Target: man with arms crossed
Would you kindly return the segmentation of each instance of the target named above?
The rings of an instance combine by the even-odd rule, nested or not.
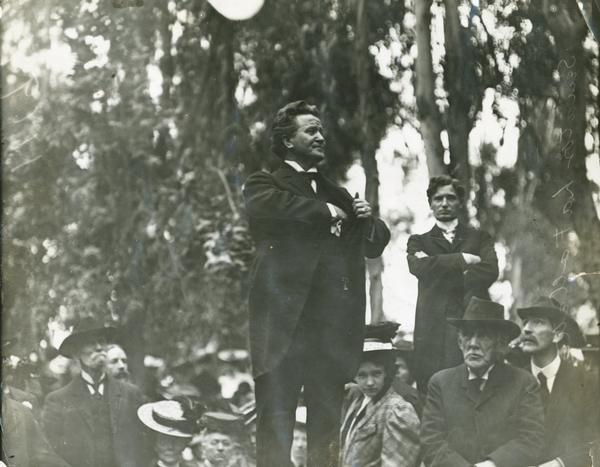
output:
[[[316,168],[324,159],[325,140],[317,108],[297,100],[278,110],[272,129],[272,150],[282,161],[273,173],[258,172],[248,178],[243,189],[251,232],[257,251],[251,274],[251,287],[249,296],[251,356],[255,381],[257,416],[257,459],[259,467],[284,467],[290,465],[290,453],[298,396],[303,385],[307,412],[308,466],[330,465],[337,461],[336,443],[344,384],[353,378],[361,356],[365,314],[365,257],[380,256],[391,235],[382,221],[374,218],[366,201],[352,196],[320,173]]]
[[[418,389],[422,394],[426,391],[429,378],[437,371],[457,365],[463,360],[456,344],[456,330],[446,322],[446,318],[460,318],[465,307],[472,296],[489,299],[488,288],[498,277],[497,259],[492,238],[485,232],[459,221],[459,215],[464,206],[465,190],[456,179],[446,176],[437,176],[430,179],[427,195],[432,212],[436,222],[431,230],[423,234],[410,236],[407,245],[407,259],[410,272],[418,278],[418,296],[416,308],[414,336],[414,370]]]

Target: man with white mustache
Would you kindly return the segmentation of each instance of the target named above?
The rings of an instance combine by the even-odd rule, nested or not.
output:
[[[500,304],[473,297],[469,303],[462,319],[449,319],[450,324],[458,328],[459,335],[458,342],[464,358],[464,364],[435,373],[429,383],[427,400],[422,417],[421,436],[424,452],[423,461],[427,467],[520,467],[538,464],[543,443],[543,412],[538,386],[534,378],[525,371],[505,364],[504,359],[510,341],[519,336],[520,330],[517,324],[504,318],[504,309]]]

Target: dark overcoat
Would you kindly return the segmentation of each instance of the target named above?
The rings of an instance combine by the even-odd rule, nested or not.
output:
[[[431,378],[422,420],[421,433],[425,465],[433,467],[469,467],[488,458],[498,467],[524,467],[538,464],[544,442],[544,415],[537,382],[533,376],[524,370],[501,363],[493,367],[482,393],[475,393],[469,381],[465,364],[438,372]]]
[[[599,428],[600,394],[597,381],[581,367],[575,367],[569,362],[562,360],[557,374],[554,381],[553,388],[545,408],[545,444],[543,458],[544,462],[560,457],[566,467],[591,467],[591,459],[589,455],[590,443],[600,436]]]
[[[31,410],[19,402],[15,401],[8,397],[4,396],[2,402],[2,422],[1,426],[2,436],[2,459],[8,467],[69,467],[69,465],[56,454],[52,450],[41,429],[34,418]]]
[[[51,445],[59,455],[74,467],[92,467],[93,460],[90,458],[94,444],[93,428],[95,421],[89,404],[90,398],[89,390],[81,377],[74,377],[69,384],[47,395],[42,412],[42,423],[44,431]],[[138,388],[130,384],[107,376],[106,386],[112,435],[112,445],[117,466],[122,467],[147,467],[152,455],[152,438],[137,417],[137,409],[143,402],[143,397]]]
[[[251,233],[256,245],[256,255],[250,274],[249,308],[250,312],[250,346],[254,376],[257,377],[272,370],[283,357],[288,349],[312,287],[319,261],[330,243],[332,218],[326,203],[313,192],[307,179],[286,164],[272,173],[258,172],[248,178],[243,189]],[[374,218],[359,219],[354,216],[352,207],[353,197],[345,190],[324,177],[320,178],[319,187],[330,202],[344,210],[349,216],[342,226],[340,240],[341,249],[329,269],[326,286],[331,293],[337,293],[337,306],[332,307],[323,318],[331,328],[336,330],[327,349],[328,355],[349,380],[353,377],[358,365],[362,349],[365,314],[365,256],[370,258],[379,257],[390,239],[390,232],[382,221]]]
[[[429,377],[438,370],[455,366],[462,362],[462,356],[458,348],[456,329],[447,324],[446,318],[461,318],[466,304],[473,296],[489,299],[488,288],[498,278],[498,266],[493,240],[488,234],[470,226],[458,223],[453,243],[448,242],[436,224],[428,233],[409,236],[407,248],[407,259],[410,272],[418,278],[418,295],[416,309],[414,335],[414,369],[417,382],[421,391],[425,390]],[[469,253],[481,257],[481,263],[474,265],[467,265],[461,253]],[[414,255],[420,251],[429,256],[421,258]]]

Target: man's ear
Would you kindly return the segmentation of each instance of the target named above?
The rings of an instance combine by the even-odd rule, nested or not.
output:
[[[569,337],[566,333],[566,325],[564,322],[554,327],[554,334],[553,341],[556,345],[562,341],[567,340],[565,339]]]
[[[287,149],[291,149],[293,148],[293,144],[289,139],[284,137],[282,140],[282,141],[284,145]]]

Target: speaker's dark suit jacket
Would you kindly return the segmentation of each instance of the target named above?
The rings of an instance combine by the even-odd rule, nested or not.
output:
[[[319,262],[331,243],[331,215],[326,203],[313,192],[307,179],[286,164],[282,164],[274,173],[259,172],[251,175],[246,182],[243,190],[252,234],[257,250],[251,273],[251,287],[249,296],[251,356],[255,378],[272,370],[284,356],[289,347],[313,283]],[[330,307],[322,317],[324,325],[336,330],[326,350],[337,366],[349,379],[353,377],[358,365],[362,347],[365,312],[365,257],[379,257],[389,240],[390,234],[384,223],[377,219],[359,219],[354,216],[352,207],[353,197],[345,190],[324,177],[319,180],[319,189],[329,201],[343,209],[350,216],[343,224],[336,254],[328,262],[328,274],[319,285],[336,299],[336,306]]]
[[[43,427],[47,437],[55,451],[73,467],[93,467],[92,453],[95,441],[93,431],[95,420],[89,405],[91,397],[88,388],[81,377],[77,376],[67,385],[47,395],[42,412]],[[152,443],[137,416],[137,409],[143,402],[143,397],[139,389],[132,385],[107,376],[105,387],[107,393],[112,435],[112,446],[117,467],[146,467],[152,455]]]
[[[2,459],[8,467],[69,467],[69,465],[53,452],[34,418],[31,410],[20,403],[4,396],[2,402]]]
[[[457,345],[457,334],[455,328],[447,324],[446,318],[461,318],[466,304],[473,296],[489,299],[488,288],[498,278],[498,266],[492,238],[486,233],[472,227],[459,223],[452,243],[447,241],[437,224],[427,233],[410,236],[407,246],[407,259],[410,272],[418,278],[418,296],[416,310],[414,334],[414,367],[415,375],[420,391],[424,391],[432,374],[439,370],[457,365],[462,362],[462,356]],[[467,266],[461,253],[470,253],[481,257],[481,264]],[[420,258],[415,255],[419,251],[424,252],[429,257]]]
[[[562,360],[552,388],[545,410],[545,446],[543,452],[543,458],[544,462],[560,457],[566,467],[591,467],[591,460],[589,456],[590,443],[600,436],[599,428],[600,394],[598,383],[583,368],[575,367],[569,362]]]
[[[522,467],[538,465],[544,437],[543,413],[538,384],[532,375],[523,370],[503,364],[497,364],[490,373],[488,381],[480,394],[475,392],[469,382],[465,364],[440,371],[431,378],[422,419],[421,440],[423,444],[425,465],[435,467],[468,467],[487,458],[491,459],[498,467]]]

